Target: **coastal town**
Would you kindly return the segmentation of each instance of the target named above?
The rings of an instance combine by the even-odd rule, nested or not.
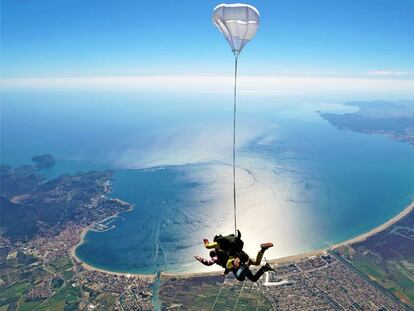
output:
[[[181,306],[185,309],[194,306],[193,310],[354,310],[412,310],[414,306],[411,268],[414,246],[413,242],[414,222],[414,201],[399,214],[384,224],[367,233],[326,250],[270,261],[275,271],[266,273],[257,284],[247,281],[240,283],[232,275],[188,277],[166,275],[163,279],[160,295],[166,310],[176,310]]]
[[[249,281],[239,282],[232,275],[224,276],[212,276],[185,278],[178,276],[164,278],[160,293],[161,299],[164,303],[164,310],[178,310],[179,308],[195,310],[331,310],[387,310],[400,311],[409,310],[394,298],[357,273],[348,265],[334,255],[322,252],[318,254],[279,260],[272,264],[276,272],[267,272],[263,278],[256,284]]]
[[[3,256],[1,263],[0,290],[1,294],[0,305],[8,310],[17,310],[23,307],[27,308],[31,307],[35,310],[61,310],[71,308],[75,310],[93,310],[97,308],[109,310],[151,310],[152,286],[155,276],[129,275],[105,272],[90,267],[79,262],[74,254],[74,249],[81,241],[81,235],[85,228],[78,224],[69,224],[58,236],[43,237],[15,246],[7,246],[3,240],[2,244]]]
[[[93,310],[97,308],[105,310],[151,310],[152,284],[155,276],[129,275],[104,272],[80,263],[75,254],[75,249],[81,242],[86,232],[90,229],[100,230],[105,228],[105,222],[123,212],[133,209],[133,205],[115,198],[110,198],[105,195],[111,191],[110,186],[111,173],[106,171],[98,172],[79,173],[74,175],[63,175],[46,183],[36,168],[53,162],[49,155],[34,157],[36,166],[28,165],[14,169],[7,167],[1,167],[2,180],[1,209],[8,208],[7,214],[1,213],[9,219],[0,219],[3,229],[0,239],[0,310]],[[13,213],[18,213],[20,209],[26,207],[30,212],[30,218],[26,220],[24,216],[14,217]],[[54,219],[50,219],[50,215],[44,214],[45,209],[55,213],[52,209],[62,211]],[[29,228],[17,228],[19,223],[26,222]]]
[[[276,272],[269,272],[256,284],[249,281],[239,282],[230,274],[226,276],[219,274],[207,276],[170,276],[161,274],[161,285],[159,292],[162,310],[177,310],[181,307],[190,310],[225,310],[224,306],[232,306],[231,310],[253,310],[253,306],[260,306],[259,310],[409,310],[404,305],[358,273],[335,253],[322,253],[318,254],[278,261],[272,264]],[[83,264],[70,255],[74,248],[80,241],[80,233],[82,228],[77,225],[70,225],[59,236],[47,242],[42,240],[11,251],[7,257],[6,266],[2,266],[2,289],[7,288],[7,293],[28,281],[32,287],[26,291],[15,306],[28,304],[36,306],[35,310],[54,310],[54,306],[61,305],[61,300],[73,296],[72,305],[81,310],[153,310],[153,285],[156,275],[151,276],[109,273]],[[20,273],[31,274],[29,279],[16,279]],[[11,270],[14,265],[21,273]],[[3,273],[9,271],[6,281]],[[2,307],[8,302],[1,299]],[[64,300],[67,305],[71,305],[70,300]],[[21,263],[27,261],[27,266]]]
[[[405,310],[405,307],[357,273],[349,266],[337,259],[332,255],[324,255],[320,256],[312,256],[301,261],[287,262],[276,266],[275,272],[270,273],[269,279],[274,279],[266,284],[269,286],[263,286],[265,294],[270,300],[275,310],[396,310]]]
[[[2,194],[2,208],[8,207],[17,209],[21,206],[32,206],[34,211],[31,217],[37,217],[39,226],[25,231],[15,231],[6,224],[0,237],[0,310],[214,310],[391,310],[395,311],[409,310],[412,306],[411,294],[412,288],[399,281],[398,277],[402,272],[410,278],[409,265],[412,261],[414,217],[413,204],[387,223],[364,235],[326,250],[270,261],[275,271],[266,273],[257,283],[237,281],[232,274],[213,273],[209,274],[175,275],[161,272],[156,275],[144,275],[108,272],[88,265],[76,257],[75,248],[82,243],[87,230],[104,231],[113,226],[112,219],[122,212],[128,212],[134,207],[127,202],[105,196],[110,190],[111,173],[107,172],[93,172],[68,175],[43,183],[40,177],[33,178],[34,170],[29,167],[15,170],[3,167],[2,174],[21,182],[21,189],[30,189],[34,180],[39,186],[23,195],[15,193],[9,188],[2,188],[8,192]],[[62,216],[59,221],[45,224],[48,220],[37,213],[36,207],[48,208],[51,203],[63,210],[76,209],[71,218]]]

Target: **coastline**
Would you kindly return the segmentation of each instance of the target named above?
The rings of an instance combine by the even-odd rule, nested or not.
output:
[[[342,246],[364,241],[370,237],[387,229],[393,225],[412,212],[414,208],[414,199],[407,207],[398,214],[390,219],[384,223],[369,231],[358,236],[337,244],[333,245],[327,249],[332,250]]]
[[[156,275],[154,274],[139,274],[133,273],[117,272],[104,269],[92,266],[88,264],[79,258],[76,254],[76,250],[80,245],[84,243],[85,237],[89,230],[91,230],[97,224],[119,216],[119,213],[116,213],[99,221],[93,223],[81,229],[79,242],[70,250],[70,255],[74,262],[81,264],[83,268],[89,271],[96,271],[112,275],[131,277],[139,277],[142,279],[146,279],[151,280],[155,279]],[[132,210],[133,206],[131,209]]]
[[[324,254],[328,251],[333,250],[346,245],[364,241],[370,237],[387,229],[402,219],[414,210],[414,198],[411,203],[399,213],[384,223],[367,232],[345,241],[326,248],[304,253],[268,260],[269,263],[275,264]],[[100,221],[83,228],[80,233],[80,242],[71,249],[70,255],[76,262],[81,264],[86,270],[100,272],[114,275],[131,277],[131,276],[149,279],[155,279],[157,274],[141,274],[116,272],[95,267],[86,263],[76,256],[76,248],[84,243],[84,239],[88,231],[96,224],[111,218],[118,217],[118,213],[117,213]],[[176,278],[186,278],[193,277],[212,276],[222,274],[222,271],[213,271],[209,272],[176,272],[178,273],[170,272],[161,272],[159,277]]]

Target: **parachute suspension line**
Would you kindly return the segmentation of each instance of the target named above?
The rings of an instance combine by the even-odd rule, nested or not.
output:
[[[220,288],[220,289],[216,297],[212,307],[210,311],[213,311],[216,304],[221,293],[223,288],[225,285],[228,275],[229,274],[226,274],[221,287]]]
[[[234,215],[234,219],[235,235],[237,235],[237,211],[236,190],[236,170],[235,161],[236,157],[235,156],[236,134],[236,123],[237,91],[237,80],[238,58],[238,52],[234,51],[235,60],[234,75],[234,99],[233,120],[233,199]]]

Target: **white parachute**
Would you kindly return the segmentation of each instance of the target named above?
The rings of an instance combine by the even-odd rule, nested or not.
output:
[[[243,48],[255,35],[258,29],[260,22],[260,16],[258,11],[254,6],[238,3],[236,4],[220,4],[213,9],[213,14],[212,18],[213,22],[220,30],[223,33],[233,52],[237,56]]]
[[[233,196],[234,222],[235,234],[237,234],[237,214],[236,191],[236,163],[235,149],[236,141],[236,118],[237,96],[237,78],[238,56],[243,48],[255,35],[258,29],[260,21],[260,16],[258,10],[254,7],[250,5],[238,3],[239,4],[220,4],[213,9],[213,14],[212,19],[215,26],[217,26],[224,35],[232,50],[235,58],[234,75],[234,86],[233,119]]]

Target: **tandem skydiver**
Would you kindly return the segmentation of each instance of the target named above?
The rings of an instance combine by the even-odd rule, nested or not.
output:
[[[193,256],[203,264],[209,266],[215,264],[217,264],[224,268],[226,274],[231,271],[239,281],[243,281],[246,277],[251,281],[255,282],[267,271],[273,270],[268,263],[260,269],[254,276],[248,267],[251,265],[260,265],[264,253],[268,248],[273,247],[273,243],[265,243],[261,244],[261,248],[255,259],[251,258],[242,250],[244,243],[241,239],[240,231],[237,230],[237,236],[233,234],[226,236],[219,235],[214,237],[214,242],[210,242],[206,239],[203,240],[204,244],[207,249],[215,249],[210,252],[210,259],[205,259],[198,256]]]
[[[193,256],[199,261],[206,266],[210,266],[214,264],[218,264],[220,266],[225,269],[226,274],[230,271],[226,267],[228,261],[230,256],[235,256],[241,253],[244,243],[241,239],[241,234],[239,230],[237,230],[237,235],[231,234],[226,236],[218,235],[214,236],[214,242],[211,242],[207,239],[203,239],[204,245],[207,249],[212,249],[210,252],[210,259],[205,259],[199,256]]]

